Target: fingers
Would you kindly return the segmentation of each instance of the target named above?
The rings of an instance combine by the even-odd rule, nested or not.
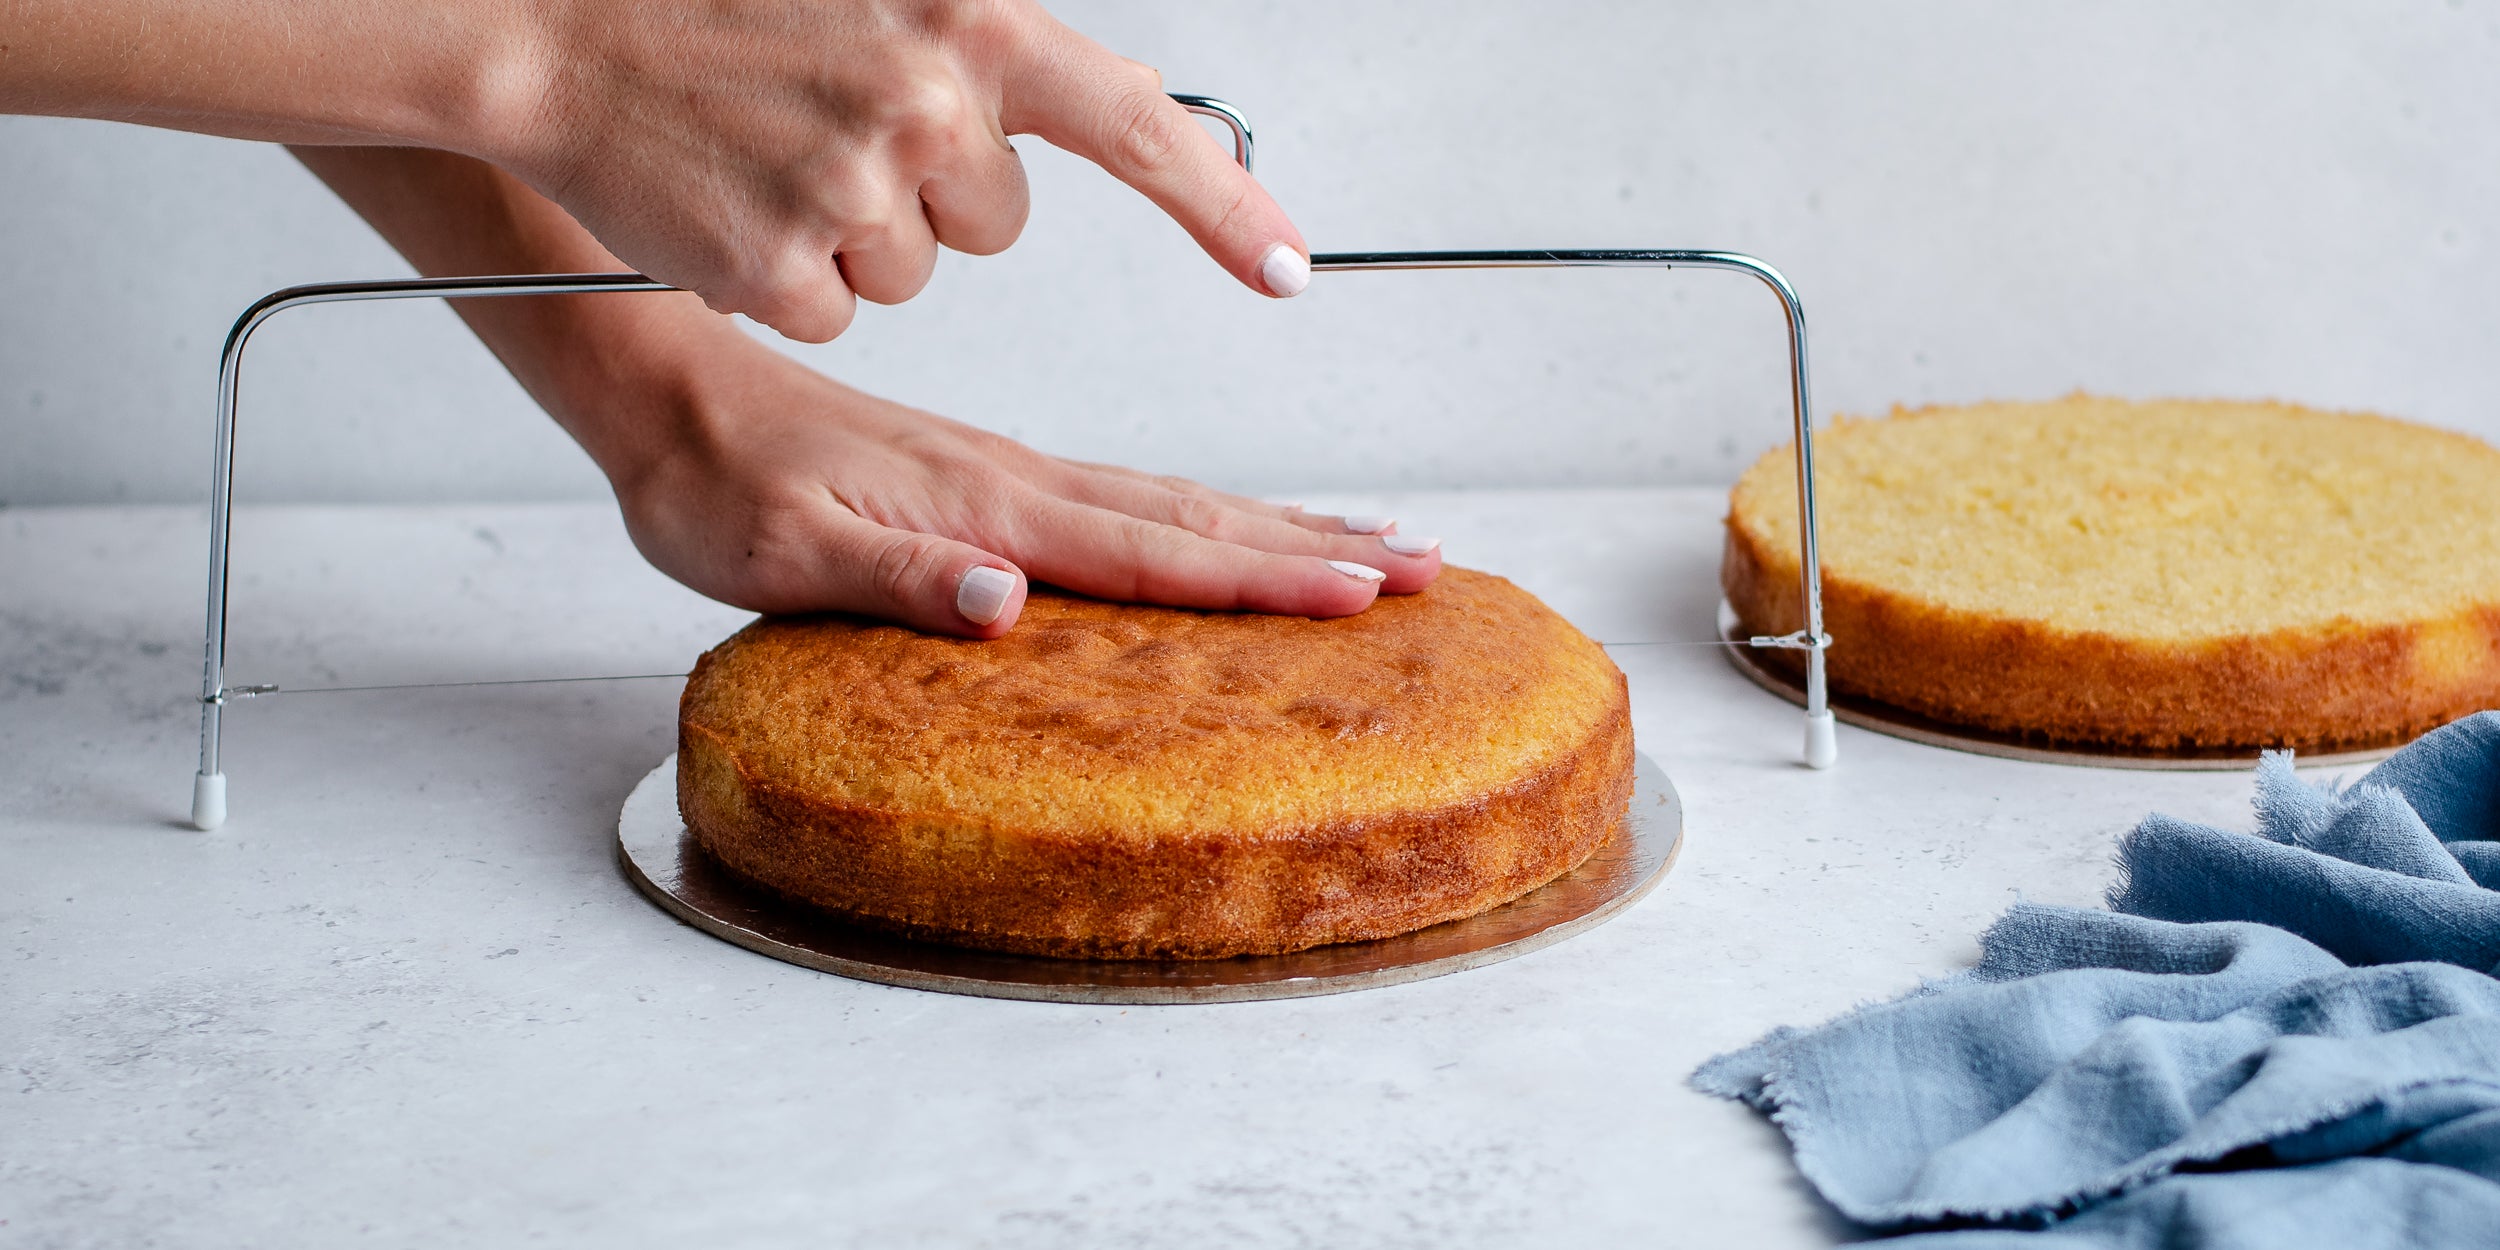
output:
[[[1157,480],[1128,475],[1084,474],[1062,485],[1062,493],[1077,501],[1179,529],[1222,543],[1273,553],[1342,561],[1377,569],[1385,574],[1380,593],[1405,594],[1423,590],[1437,575],[1441,565],[1438,540],[1383,533],[1358,533],[1338,524],[1327,529],[1296,524],[1281,507],[1244,500],[1239,507],[1210,490],[1183,482],[1193,490],[1176,489]]]
[[[873,223],[848,230],[837,258],[842,278],[860,298],[887,305],[904,303],[925,288],[935,268],[937,239],[916,195],[906,204],[899,204]]]
[[[1309,555],[1285,555],[1212,540],[1184,529],[1062,499],[1041,496],[1027,512],[1018,545],[1032,554],[1025,566],[1034,578],[1084,594],[1115,601],[1318,617],[1350,616],[1372,604],[1384,577],[1376,566]]]
[[[752,605],[773,612],[842,611],[896,622],[927,632],[974,638],[1003,636],[1016,621],[1026,597],[1026,579],[1012,563],[971,545],[932,535],[885,527],[848,513],[826,513],[800,549],[801,567],[788,578],[790,589],[768,604]]]
[[[706,294],[706,303],[719,313],[742,313],[797,342],[827,343],[845,331],[856,317],[856,296],[835,262],[831,249],[803,242],[789,249],[751,295],[716,299]]]
[[[1152,474],[1120,465],[1066,460],[1062,464],[1081,473],[1092,473],[1127,478],[1184,494],[1200,496],[1250,514],[1280,520],[1321,534],[1376,534],[1395,530],[1395,521],[1375,525],[1382,517],[1345,517],[1308,511],[1299,502],[1285,503],[1256,499],[1210,488],[1187,478]],[[1062,493],[1081,498],[1083,489],[1072,475]]]
[[[1029,212],[1029,190],[1021,161],[1004,138],[993,129],[966,124],[948,130],[949,148],[914,192],[869,225],[846,230],[841,256],[842,271],[860,297],[884,304],[901,303],[922,291],[933,271],[939,243],[969,254],[994,254],[1011,245],[1020,234]]]
[[[1054,23],[1056,29],[1037,41],[1037,54],[1008,75],[1002,120],[1010,133],[1032,133],[1090,160],[1146,196],[1184,228],[1225,269],[1253,289],[1280,298],[1296,295],[1308,285],[1308,248],[1281,208],[1184,109],[1164,94],[1151,72]]]
[[[992,255],[1004,250],[1016,240],[1029,216],[1029,188],[1023,163],[1003,136],[995,136],[995,147],[988,151],[967,151],[920,187],[919,197],[938,243],[970,255]]]
[[[843,224],[838,243],[822,249],[804,244],[792,249],[762,287],[764,293],[735,308],[797,341],[827,342],[843,333],[855,319],[857,298],[888,305],[903,303],[924,290],[934,271],[938,236],[920,198],[912,195],[880,213]],[[964,228],[998,237],[999,226],[973,224]],[[1008,243],[1022,224],[1019,218],[1003,234]],[[716,311],[733,311],[716,303]]]
[[[822,343],[846,330],[855,315],[855,298],[891,306],[918,296],[932,278],[940,243],[971,254],[994,254],[1015,242],[1029,214],[1029,190],[1021,161],[993,120],[969,106],[961,92],[938,89],[926,93],[925,122],[884,145],[867,175],[856,169],[818,189],[812,244],[798,246],[746,288],[746,298],[714,303],[719,311],[743,311],[794,339]]]

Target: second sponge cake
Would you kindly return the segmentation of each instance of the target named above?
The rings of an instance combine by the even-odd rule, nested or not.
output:
[[[1816,439],[1829,672],[1834,687],[1939,719],[2047,741],[2147,748],[2352,746],[2402,739],[2500,701],[2500,451],[2464,435],[2374,416],[2260,402],[2123,400],[2078,395],[2059,400],[1900,411],[1883,420],[1840,420]],[[1795,483],[1783,448],[1746,472],[1731,497],[1722,585],[1746,632],[1783,633],[1799,628]]]

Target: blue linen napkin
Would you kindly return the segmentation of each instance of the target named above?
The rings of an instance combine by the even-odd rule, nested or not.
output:
[[[2254,835],[2153,815],[2122,841],[2109,911],[2018,904],[1983,936],[1978,967],[1807,1031],[1782,1029],[1698,1069],[1693,1086],[1765,1110],[1790,1139],[1800,1171],[1847,1218],[1943,1250],[2059,1243],[2123,1247],[2500,1247],[2500,821],[2500,713],[2485,712],[2427,735],[2340,793],[2300,781],[2287,754],[2267,754],[2258,768]]]

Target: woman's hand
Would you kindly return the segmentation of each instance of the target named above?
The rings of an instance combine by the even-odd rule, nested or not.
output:
[[[1078,35],[1026,0],[224,0],[13,0],[0,6],[0,111],[99,117],[291,143],[419,147],[466,154],[508,169],[566,209],[626,264],[805,341],[829,340],[849,325],[857,297],[891,304],[920,291],[940,244],[979,254],[1004,249],[1020,232],[1028,207],[1023,169],[1006,136],[1031,133],[1094,161],[1156,202],[1241,282],[1274,296],[1293,296],[1308,279],[1307,249],[1280,209],[1140,67]]]
[[[637,545],[663,571],[705,594],[758,611],[846,610],[950,634],[987,638],[1009,630],[1023,601],[1026,576],[1113,600],[1325,616],[1360,612],[1379,593],[1419,591],[1440,569],[1435,542],[1398,536],[1387,518],[1329,518],[1222,494],[1184,481],[1056,459],[997,436],[862,394],[803,367],[680,292],[463,300],[454,306],[529,391],[608,472]],[[315,147],[297,155],[425,273],[599,271],[617,263],[566,214],[503,171],[460,156],[404,149]]]
[[[991,638],[1013,626],[1031,578],[1110,600],[1325,617],[1359,612],[1379,594],[1421,590],[1440,570],[1436,541],[1399,536],[1387,519],[1322,516],[1217,492],[1186,481],[1050,457],[1002,437],[856,392],[734,331],[684,359],[671,386],[640,385],[566,400],[565,424],[608,446],[604,459],[637,546],[656,567],[713,598],[765,612],[848,611],[948,634]]]
[[[850,325],[856,297],[890,305],[913,297],[929,279],[938,245],[981,255],[1003,250],[1018,236],[1028,214],[1025,173],[1007,135],[1029,133],[1090,159],[1158,204],[1240,281],[1274,296],[1294,296],[1308,280],[1307,251],[1297,231],[1267,194],[1161,88],[1157,75],[1072,32],[1029,0],[756,0],[698,5],[571,0],[546,6],[543,98],[529,124],[472,152],[511,170],[568,210],[625,263],[698,293],[717,311],[745,313],[797,340],[828,341]]]

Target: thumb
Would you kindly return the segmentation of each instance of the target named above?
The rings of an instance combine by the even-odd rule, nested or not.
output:
[[[813,588],[804,594],[811,610],[838,610],[900,623],[924,632],[989,639],[1005,634],[1014,624],[1026,599],[1027,579],[1013,563],[970,545],[933,535],[886,527],[853,515],[828,517],[826,530],[813,545]]]
[[[1298,295],[1310,281],[1308,249],[1297,229],[1265,190],[1178,104],[1165,95],[1155,74],[1060,25],[1006,82],[1001,121],[1011,133],[1031,133],[1091,161],[1147,197],[1186,230],[1212,258],[1250,288],[1280,298]]]

